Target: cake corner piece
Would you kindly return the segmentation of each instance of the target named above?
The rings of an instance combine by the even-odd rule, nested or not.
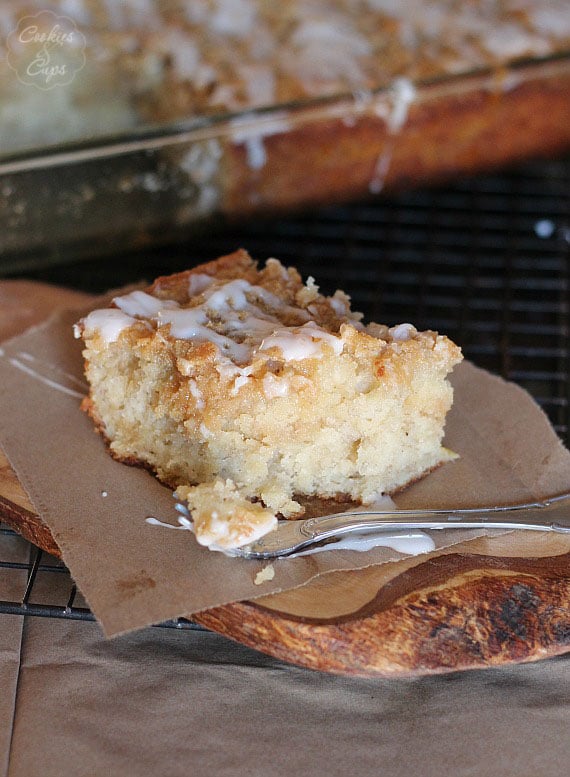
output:
[[[304,515],[303,500],[342,498],[369,505],[383,495],[395,493],[454,457],[442,444],[445,420],[454,396],[447,375],[462,358],[460,348],[443,335],[430,331],[418,332],[412,324],[364,324],[342,291],[328,297],[321,294],[312,278],[304,284],[298,272],[271,258],[260,268],[243,249],[175,275],[159,277],[150,287],[117,296],[110,307],[93,311],[80,321],[76,331],[84,340],[85,371],[91,389],[85,407],[115,458],[147,467],[188,502],[193,514],[195,536],[202,545],[229,549],[255,540],[275,527],[277,517],[294,518]]]

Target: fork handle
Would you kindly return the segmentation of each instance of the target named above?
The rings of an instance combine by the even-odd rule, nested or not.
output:
[[[570,533],[570,497],[566,495],[545,502],[487,509],[408,511],[351,511],[309,519],[301,523],[300,532],[308,540],[317,541],[356,531],[369,531],[381,529],[407,530],[422,529],[476,528],[517,529]]]

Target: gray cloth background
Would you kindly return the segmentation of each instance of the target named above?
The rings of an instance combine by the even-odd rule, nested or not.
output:
[[[570,713],[570,656],[519,666],[406,680],[361,680],[326,675],[286,665],[211,633],[150,628],[107,641],[94,623],[5,615],[0,618],[0,676],[2,692],[0,707],[0,775],[8,777],[92,777],[99,774],[135,777],[198,775],[272,777],[291,775],[379,775],[394,777],[445,775],[509,777],[560,777],[568,773]]]

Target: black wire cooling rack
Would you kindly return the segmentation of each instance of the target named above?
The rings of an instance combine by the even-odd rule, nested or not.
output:
[[[244,246],[258,260],[277,255],[284,263],[295,264],[304,276],[313,275],[325,294],[342,287],[367,318],[389,323],[410,321],[419,327],[443,331],[462,346],[465,356],[478,365],[521,385],[538,401],[566,446],[570,443],[570,159],[527,164],[511,171],[463,180],[447,187],[400,194],[372,202],[326,208],[286,218],[258,219],[191,238],[185,244],[122,256],[26,270],[24,277],[95,292],[177,271]],[[0,574],[22,575],[22,596],[13,601],[0,601],[0,612],[84,619],[93,619],[62,563],[30,546],[26,561],[2,558],[2,535],[24,543],[0,526]],[[179,628],[201,628],[183,619],[162,624]]]
[[[20,574],[22,595],[16,599],[8,600],[2,599],[2,589],[0,577],[0,614],[7,614],[65,618],[74,620],[95,621],[94,617],[84,601],[63,562],[20,538],[10,529],[0,523],[0,573],[16,575]],[[162,622],[159,627],[170,628],[204,630],[202,626],[184,617]],[[14,554],[12,548],[2,542],[3,538],[17,542],[27,558],[21,561],[22,554]],[[12,555],[17,555],[20,560],[13,560]]]

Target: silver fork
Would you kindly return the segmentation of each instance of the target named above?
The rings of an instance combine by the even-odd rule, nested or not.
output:
[[[374,533],[425,529],[429,530],[482,528],[494,529],[549,531],[570,534],[570,493],[541,502],[485,508],[475,508],[452,510],[412,510],[390,511],[358,509],[304,520],[279,521],[277,528],[253,543],[228,551],[231,555],[252,559],[269,559],[289,556],[304,549],[354,533]]]

